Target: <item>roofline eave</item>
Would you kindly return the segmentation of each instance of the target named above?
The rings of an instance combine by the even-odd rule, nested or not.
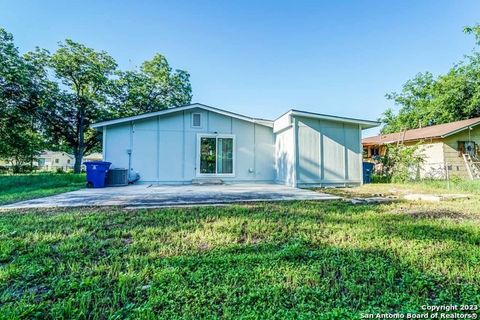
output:
[[[445,137],[441,136],[433,136],[431,137],[426,137],[418,139],[406,139],[402,141],[405,142],[416,142],[414,141],[421,142],[426,140],[441,139]],[[377,145],[379,146],[391,144],[401,142],[398,140],[390,140],[392,141],[382,142],[381,143],[375,142],[363,142],[362,140],[362,145]]]
[[[452,131],[448,133],[441,136],[441,138],[445,138],[451,136],[460,132],[468,129],[472,127],[474,127],[480,124],[480,121],[477,122],[469,125],[468,125],[458,129]]]
[[[188,105],[166,109],[154,112],[147,113],[139,115],[104,121],[93,124],[89,126],[92,128],[101,130],[102,127],[133,121],[140,120],[161,115],[165,115],[176,112],[183,111],[195,108],[200,108],[209,111],[214,112],[249,122],[258,124],[269,127],[273,127],[273,121],[262,119],[253,118],[245,116],[235,113],[216,108],[202,104],[198,103],[194,103]]]
[[[367,120],[352,118],[335,116],[315,113],[293,109],[289,111],[291,115],[296,116],[300,116],[324,120],[328,120],[340,122],[343,122],[361,125],[362,129],[367,129],[379,126],[382,122],[376,121]],[[282,114],[284,115],[289,112]]]

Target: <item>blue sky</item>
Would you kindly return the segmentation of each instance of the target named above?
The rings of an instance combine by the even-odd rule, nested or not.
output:
[[[291,107],[316,112],[376,120],[391,103],[384,98],[385,93],[400,90],[403,83],[419,72],[430,71],[436,74],[442,73],[471,51],[474,45],[473,38],[462,33],[463,27],[480,21],[480,1],[371,1],[367,0],[357,1],[206,1],[202,0],[180,1],[0,1],[0,25],[14,34],[16,43],[23,53],[37,46],[54,50],[58,41],[70,38],[99,50],[107,50],[124,70],[132,68],[159,52],[165,55],[173,67],[190,71],[194,101],[257,117],[275,118]],[[376,132],[371,129],[366,135]]]

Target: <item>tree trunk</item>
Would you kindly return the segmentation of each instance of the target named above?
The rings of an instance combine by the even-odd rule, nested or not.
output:
[[[75,156],[74,173],[80,173],[81,171],[81,165],[82,159],[84,155],[85,146],[84,139],[84,134],[85,130],[84,125],[85,114],[83,106],[80,106],[79,114],[78,135],[78,145],[75,149],[74,154]]]
[[[74,167],[74,173],[80,173],[81,171],[81,167],[83,155],[83,150],[81,153],[79,149],[76,149],[74,153],[75,160]]]

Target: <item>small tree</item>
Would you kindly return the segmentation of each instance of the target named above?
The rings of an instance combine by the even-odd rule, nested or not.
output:
[[[380,162],[382,166],[381,173],[388,181],[395,182],[401,182],[401,183],[416,179],[418,176],[418,171],[423,161],[423,156],[419,149],[419,145],[407,146],[402,144],[396,145],[392,144],[386,146],[386,152],[384,156],[380,157]]]

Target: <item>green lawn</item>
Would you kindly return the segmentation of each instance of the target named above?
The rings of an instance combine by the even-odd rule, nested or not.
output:
[[[77,318],[116,319],[159,318],[172,319],[227,318],[358,319],[361,313],[418,311],[422,305],[480,304],[480,197],[476,195],[467,200],[429,204],[400,202],[386,205],[351,205],[344,202],[290,202],[265,204],[127,211],[119,209],[78,209],[12,212],[0,214],[0,318]]]
[[[363,196],[370,196],[379,194],[387,196],[391,195],[396,196],[400,196],[409,193],[434,194],[434,195],[451,194],[470,194],[476,196],[480,196],[480,180],[461,180],[448,182],[441,180],[427,180],[425,181],[413,182],[404,184],[386,183],[375,183],[363,185],[362,187],[356,188],[319,189],[320,192],[326,192],[337,195],[350,197]]]
[[[48,196],[64,192],[76,190],[85,187],[85,174],[72,174],[68,173],[64,174],[56,173],[41,173],[39,174],[3,175],[0,175],[0,205],[19,201]]]

